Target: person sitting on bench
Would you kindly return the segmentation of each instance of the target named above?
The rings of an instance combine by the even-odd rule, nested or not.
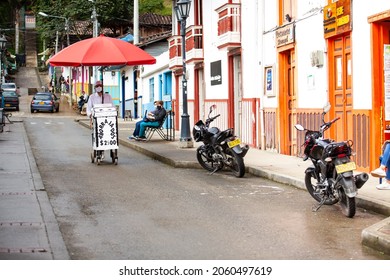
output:
[[[129,140],[134,139],[138,141],[146,141],[145,133],[146,127],[159,127],[164,119],[166,112],[165,108],[163,106],[163,101],[155,101],[156,109],[151,112],[147,114],[148,115],[142,119],[144,120],[139,121],[136,123],[136,127],[132,135],[127,138],[131,139]]]
[[[381,162],[380,167],[372,171],[371,174],[374,177],[385,178],[386,181],[375,187],[379,190],[390,190],[390,147],[389,143],[385,143],[384,149],[383,150],[383,154],[381,157]]]

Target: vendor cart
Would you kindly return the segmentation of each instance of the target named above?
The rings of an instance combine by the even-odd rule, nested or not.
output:
[[[96,104],[92,110],[92,142],[93,150],[91,154],[91,162],[99,165],[104,158],[104,150],[110,150],[110,155],[113,163],[117,166],[118,160],[118,128],[117,115],[118,115],[116,107],[115,107],[110,104]]]

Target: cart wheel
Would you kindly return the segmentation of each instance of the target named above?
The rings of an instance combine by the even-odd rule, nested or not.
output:
[[[116,157],[114,161],[114,164],[117,165],[118,163],[118,158]]]
[[[91,163],[94,163],[95,159],[94,154],[95,153],[91,152]]]
[[[98,155],[96,162],[97,165],[100,165],[101,161],[100,155],[99,157]]]

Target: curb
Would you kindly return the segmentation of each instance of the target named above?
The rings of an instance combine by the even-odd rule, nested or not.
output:
[[[374,249],[387,255],[390,255],[390,241],[388,237],[390,234],[390,217],[367,228],[362,231],[362,244],[366,246]]]
[[[54,260],[69,260],[70,258],[57,221],[51,204],[47,193],[45,188],[33,154],[27,134],[23,122],[23,138],[28,160],[32,178],[32,182],[41,212],[42,218],[44,222],[46,228],[46,232],[50,247],[52,252],[52,256]]]

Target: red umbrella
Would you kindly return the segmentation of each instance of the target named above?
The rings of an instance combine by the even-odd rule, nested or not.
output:
[[[81,66],[103,66],[126,65],[137,65],[152,64],[156,63],[156,59],[143,50],[129,43],[119,39],[107,37],[101,34],[100,36],[80,41],[67,47],[48,60],[52,66],[72,66],[76,67]]]

